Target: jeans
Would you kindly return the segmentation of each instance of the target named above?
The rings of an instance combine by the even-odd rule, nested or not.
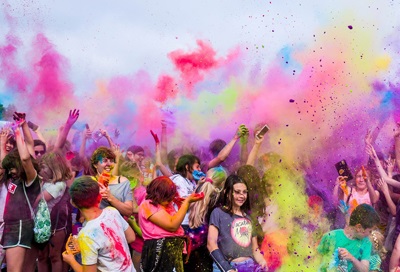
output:
[[[257,263],[251,258],[241,262],[230,262],[230,263],[234,269],[235,268],[238,272],[260,272],[267,271],[264,269]],[[222,272],[218,267],[216,263],[214,261],[213,263],[213,272]]]

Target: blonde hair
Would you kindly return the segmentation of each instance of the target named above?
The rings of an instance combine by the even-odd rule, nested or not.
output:
[[[210,207],[214,206],[217,202],[220,191],[209,181],[205,181],[205,182],[201,184],[196,191],[198,193],[203,192],[205,197],[201,200],[194,203],[190,206],[189,213],[189,227],[193,229],[197,228],[206,223],[205,218]]]
[[[208,170],[206,174],[206,177],[211,179],[213,182],[213,186],[219,190],[220,192],[224,187],[224,185],[228,175],[226,171],[222,166],[217,166],[219,167],[215,167]]]
[[[40,161],[40,165],[44,164],[51,170],[52,174],[52,179],[49,181],[53,183],[59,181],[64,181],[68,180],[72,178],[72,175],[71,170],[68,163],[66,159],[60,152],[56,152],[53,151],[51,152],[46,153],[41,157]]]
[[[381,232],[377,230],[373,230],[370,235],[369,237],[372,243],[373,247],[373,251],[374,251],[380,256],[381,260],[384,260],[386,257],[387,250],[386,249],[384,246],[385,237],[383,236]]]

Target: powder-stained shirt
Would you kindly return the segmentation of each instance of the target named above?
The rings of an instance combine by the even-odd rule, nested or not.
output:
[[[210,221],[210,225],[215,226],[218,230],[218,239],[217,243],[219,248],[227,259],[230,260],[235,259],[241,257],[252,257],[252,237],[256,236],[253,232],[251,221],[248,216],[241,216],[234,214],[230,214],[224,211],[220,208],[215,208],[211,214]]]
[[[79,233],[78,240],[81,251],[83,265],[92,265],[97,264],[98,271],[127,271],[131,272],[135,271],[131,258],[129,247],[124,232],[129,227],[127,223],[116,209],[112,207],[104,208],[100,216],[92,220],[88,221]]]
[[[361,239],[351,239],[346,236],[343,229],[337,229],[324,234],[320,243],[317,249],[323,258],[321,266],[319,271],[337,271],[337,265],[338,261],[337,254],[338,248],[346,248],[356,259],[360,261],[365,260],[369,260],[371,256],[372,245],[368,237]],[[352,262],[347,261],[348,271],[352,271],[353,266]]]
[[[154,239],[158,239],[166,237],[184,236],[184,231],[182,227],[179,227],[177,231],[171,232],[160,227],[150,221],[149,218],[156,213],[162,210],[166,210],[165,211],[172,216],[176,213],[175,209],[173,207],[171,203],[168,207],[164,207],[161,205],[154,205],[150,204],[150,200],[144,200],[139,207],[139,224],[142,231],[142,235],[144,240]]]

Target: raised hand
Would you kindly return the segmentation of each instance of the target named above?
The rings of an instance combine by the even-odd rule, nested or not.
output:
[[[365,143],[365,144],[370,145],[372,144],[372,133],[371,129],[368,129],[364,139]]]
[[[70,126],[71,126],[78,120],[79,116],[79,110],[75,109],[74,110],[70,110],[68,119],[67,120],[66,124]]]
[[[157,134],[155,134],[151,129],[150,131],[155,141],[155,142],[157,146],[160,142]]]
[[[13,117],[14,120],[18,126],[20,126],[24,123],[25,123],[26,114],[24,113],[22,113],[14,112]]]

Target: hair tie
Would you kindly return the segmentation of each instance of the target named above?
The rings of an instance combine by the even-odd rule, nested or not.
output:
[[[209,183],[213,184],[213,180],[209,178],[205,178],[205,182],[211,182]]]

